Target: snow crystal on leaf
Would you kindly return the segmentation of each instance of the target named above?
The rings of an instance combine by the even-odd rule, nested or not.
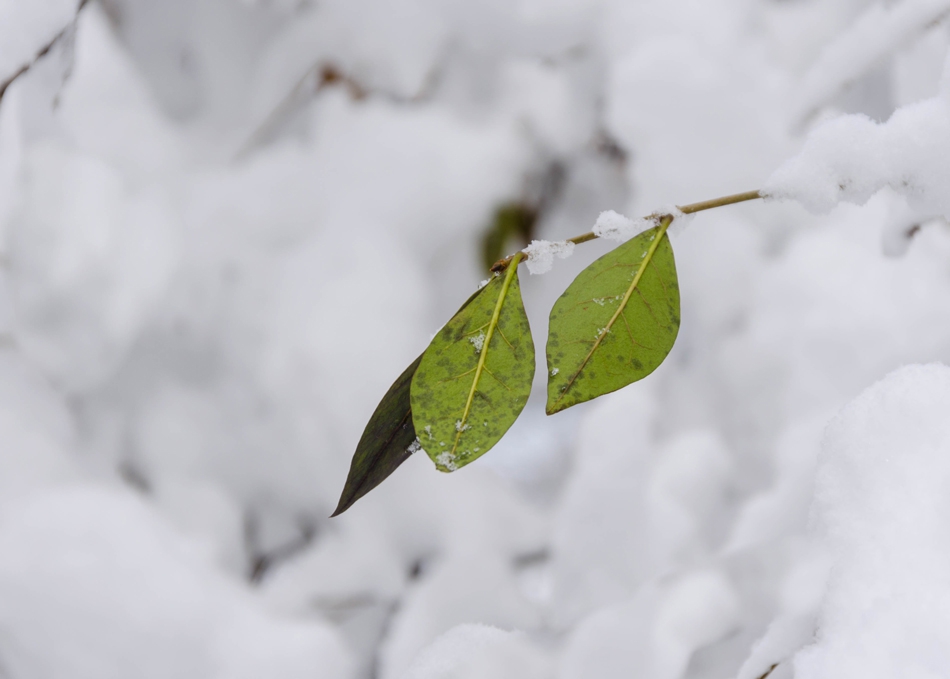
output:
[[[551,270],[555,256],[561,259],[566,259],[573,254],[575,244],[568,241],[558,241],[554,242],[542,240],[534,240],[523,250],[527,255],[526,261],[528,269],[531,274],[543,274]]]
[[[486,336],[484,332],[481,332],[477,335],[469,338],[469,340],[475,348],[476,352],[480,352],[483,346]]]
[[[454,471],[458,468],[455,462],[456,456],[447,451],[438,455],[436,459],[438,465],[450,471]]]

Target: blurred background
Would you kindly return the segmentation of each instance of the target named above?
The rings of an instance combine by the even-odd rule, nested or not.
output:
[[[364,425],[384,392],[487,273],[487,264],[535,239],[560,239],[588,231],[603,209],[636,216],[661,208],[759,188],[818,122],[851,111],[884,121],[896,107],[936,95],[950,36],[941,3],[852,0],[86,0],[5,0],[0,9],[0,328],[0,678],[259,678],[722,679],[763,674],[751,650],[774,620],[785,620],[786,655],[811,638],[823,565],[804,539],[820,432],[834,411],[891,369],[907,362],[950,360],[950,321],[936,317],[950,295],[950,235],[944,225],[901,232],[890,194],[819,217],[775,200],[702,213],[673,235],[683,301],[681,332],[669,360],[646,381],[548,419],[543,412],[543,368],[525,412],[500,445],[470,467],[446,476],[419,454],[342,516],[329,520]],[[523,291],[541,361],[548,310],[577,273],[613,245],[593,241],[544,276],[523,275]],[[879,21],[904,7],[906,22]]]

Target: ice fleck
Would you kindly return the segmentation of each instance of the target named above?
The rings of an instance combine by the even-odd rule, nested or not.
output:
[[[596,304],[601,305],[599,306],[604,306],[606,302],[606,298],[594,298],[592,301]]]
[[[411,455],[417,452],[422,449],[420,440],[417,436],[415,439],[409,446],[406,450],[407,453]]]
[[[491,280],[491,278],[487,278],[487,279],[482,280],[478,285],[477,289],[481,289],[485,287]]]
[[[433,438],[432,429],[431,430],[431,425],[426,425],[423,430],[426,435],[431,439]]]
[[[673,220],[667,232],[678,234],[682,232],[689,224],[692,220],[695,214],[685,214],[676,205],[666,205],[656,212],[656,214],[673,216]]]
[[[551,377],[556,376],[559,372],[559,368],[553,368],[550,372]]]
[[[486,336],[484,332],[480,332],[477,336],[470,337],[469,340],[474,347],[476,351],[481,352]]]
[[[456,420],[455,427],[457,432],[463,432],[471,428],[471,426],[467,424],[463,425],[461,420]]]
[[[455,462],[456,456],[447,451],[440,454],[436,457],[436,462],[441,466],[451,471],[455,471],[458,468]]]
[[[597,330],[596,338],[600,338],[600,337],[608,332],[608,328],[601,328]]]
[[[567,241],[558,241],[554,242],[542,240],[534,240],[523,250],[527,255],[526,261],[528,269],[531,274],[542,274],[550,271],[553,265],[554,258],[566,259],[573,254],[575,243]]]

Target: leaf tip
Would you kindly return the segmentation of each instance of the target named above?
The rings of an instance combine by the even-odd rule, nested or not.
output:
[[[361,492],[360,485],[353,482],[352,471],[348,478],[340,497],[336,508],[329,518],[333,518],[340,515],[348,509],[359,499],[368,492],[371,488]]]

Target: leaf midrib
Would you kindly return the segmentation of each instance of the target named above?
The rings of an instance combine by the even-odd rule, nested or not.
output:
[[[483,344],[481,349],[472,384],[468,394],[464,410],[458,425],[455,440],[450,454],[455,455],[461,438],[465,430],[473,401],[481,375],[484,370],[491,340],[499,320],[501,311],[511,283],[523,254],[519,252],[512,260],[509,265],[490,320],[488,326]]]

